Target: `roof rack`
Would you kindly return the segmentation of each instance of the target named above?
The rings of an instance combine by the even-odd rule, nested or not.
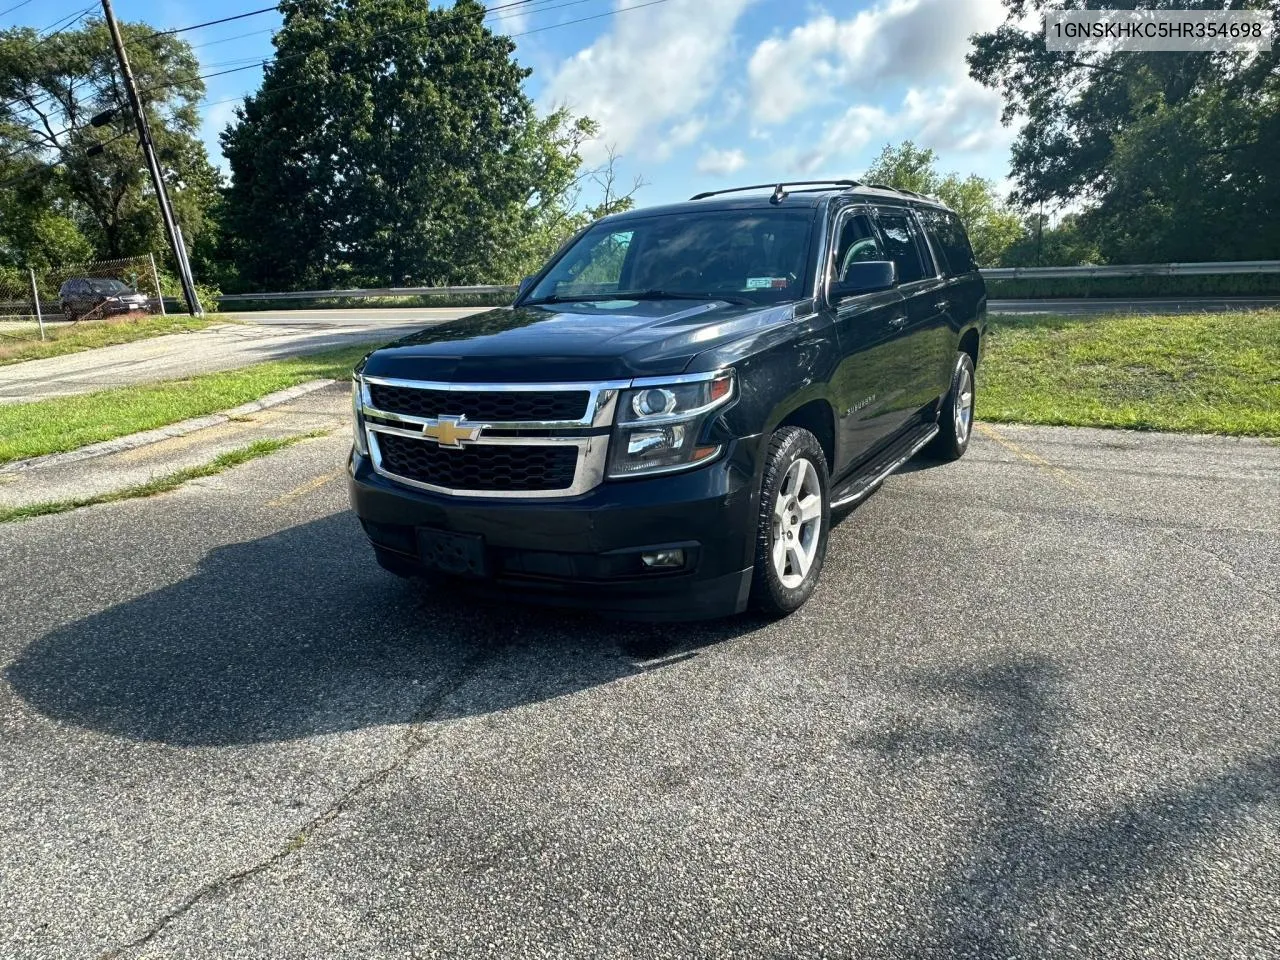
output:
[[[849,179],[834,179],[832,180],[812,180],[783,182],[745,186],[705,192],[694,195],[690,200],[700,200],[715,196],[729,193],[772,188],[774,192],[770,202],[777,204],[786,196],[788,187],[823,185],[831,185],[841,187],[846,189],[861,186],[860,182]]]

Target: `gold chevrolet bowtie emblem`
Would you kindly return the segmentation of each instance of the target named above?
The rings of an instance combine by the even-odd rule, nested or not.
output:
[[[435,423],[424,426],[423,431],[424,437],[435,440],[440,446],[454,448],[462,448],[462,441],[475,441],[483,431],[483,426],[472,426],[464,424],[465,416],[439,416]]]

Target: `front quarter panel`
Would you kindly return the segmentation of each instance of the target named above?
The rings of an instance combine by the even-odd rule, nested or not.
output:
[[[789,413],[817,399],[831,405],[830,385],[837,352],[833,326],[829,316],[805,306],[791,322],[716,348],[698,356],[690,369],[699,371],[733,367],[736,372],[738,398],[721,419],[728,432],[737,438],[758,437],[767,438]],[[757,456],[754,466],[757,478],[762,467]]]

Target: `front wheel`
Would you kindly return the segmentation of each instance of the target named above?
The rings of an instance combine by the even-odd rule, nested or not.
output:
[[[972,357],[966,352],[959,352],[957,356],[950,389],[943,402],[939,418],[939,432],[930,445],[930,452],[944,460],[957,460],[966,452],[972,431],[975,394],[974,367]]]
[[[769,442],[761,490],[751,602],[756,609],[773,616],[783,616],[796,610],[808,600],[814,589],[825,560],[830,516],[827,464],[821,446],[812,433],[797,427],[784,427],[775,432]]]

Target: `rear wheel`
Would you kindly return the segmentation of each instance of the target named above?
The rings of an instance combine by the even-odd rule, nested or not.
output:
[[[928,449],[936,456],[945,460],[957,460],[966,452],[972,432],[974,407],[976,393],[973,360],[967,352],[959,352],[953,370],[951,387],[943,402],[939,418],[939,432]]]
[[[827,464],[821,446],[812,433],[797,427],[783,427],[774,433],[769,443],[761,490],[751,602],[756,609],[773,616],[787,615],[802,606],[813,592],[825,560],[830,516]]]

